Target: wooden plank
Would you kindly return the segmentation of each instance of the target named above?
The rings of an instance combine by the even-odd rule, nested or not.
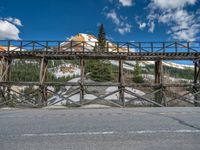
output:
[[[156,106],[162,107],[164,106],[154,101],[150,100],[150,99],[143,96],[141,96],[126,89],[125,88],[125,92],[129,94],[142,99],[146,101],[155,105]]]
[[[41,85],[40,82],[20,82],[8,81],[6,82],[0,82],[0,85],[8,86],[6,85],[15,86],[39,86]],[[46,86],[80,86],[80,83],[74,82],[44,82],[43,84]],[[184,83],[170,83],[168,84],[166,83],[161,86],[166,87],[191,87],[195,86],[196,87],[200,87],[200,83],[195,83],[197,84],[191,83],[186,84]],[[120,84],[118,83],[100,82],[86,82],[85,81],[84,86],[120,86]],[[142,83],[140,84],[124,84],[124,87],[130,87],[134,88],[141,87],[160,87],[161,85],[162,84],[158,84],[152,83],[153,84],[146,83]]]
[[[88,59],[104,59],[121,60],[119,59],[128,60],[136,60],[136,59],[140,61],[145,60],[155,60],[155,62],[158,58],[162,60],[191,60],[195,58],[200,56],[200,53],[196,52],[197,53],[180,52],[176,53],[173,52],[169,53],[158,53],[152,52],[154,53],[148,52],[150,53],[144,52],[139,53],[137,52],[123,52],[125,53],[119,52],[120,53],[112,52],[114,53],[108,52],[99,53],[91,52],[80,52],[72,53],[68,51],[55,52],[53,51],[48,51],[48,53],[45,53],[40,51],[30,52],[22,51],[16,52],[10,51],[8,52],[0,52],[0,56],[2,57],[4,56],[11,57],[14,59],[20,58],[23,59],[31,58],[32,59],[41,59],[39,58],[45,57],[49,59],[75,59],[79,58]]]
[[[62,97],[62,99],[58,101],[51,104],[49,105],[54,105],[62,101],[67,100],[65,101],[70,102],[78,106],[82,106],[80,104],[76,104],[75,102],[70,99],[69,98],[79,93],[79,91],[75,91],[75,89],[72,93],[71,91],[72,94],[70,94],[66,97],[62,96],[62,95],[57,93],[53,91],[48,89],[48,91],[60,97],[61,99]],[[76,93],[73,93],[74,92]]]
[[[155,84],[160,84],[161,86],[157,88],[156,86],[155,89],[155,90],[160,89],[164,89],[162,88],[163,84],[162,86],[163,82],[163,72],[162,61],[159,60],[155,62]],[[155,93],[155,101],[160,104],[162,103],[163,99],[163,95],[162,90],[161,92]]]
[[[84,63],[84,59],[80,59],[80,68],[81,72],[80,79],[80,105],[84,99],[84,87],[85,89],[84,84],[84,69],[85,71],[84,65],[85,61]]]
[[[118,86],[119,92],[119,98],[120,102],[122,102],[125,107],[124,91],[124,78],[123,65],[124,61],[123,60],[119,60],[119,68],[118,81],[120,85]]]
[[[194,63],[194,84],[200,83],[200,60],[196,60]],[[195,107],[200,106],[200,104],[197,102],[200,102],[200,100],[199,95],[195,94],[197,95],[194,95],[194,100],[195,98],[194,105],[195,106],[197,106]],[[194,86],[193,85],[193,90],[198,93],[199,89],[198,87]]]
[[[44,56],[41,60],[40,67],[40,71],[39,80],[40,84],[39,88],[40,86],[41,96],[41,101],[39,103],[41,104],[38,104],[42,107],[43,106],[47,106],[47,93],[48,95],[47,90],[47,88],[44,84],[45,81],[46,83],[47,79],[47,71],[48,61]]]

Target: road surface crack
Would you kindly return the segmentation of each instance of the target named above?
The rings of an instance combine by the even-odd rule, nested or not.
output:
[[[144,113],[146,113],[157,116],[168,117],[166,118],[172,119],[176,121],[180,124],[185,126],[190,127],[194,129],[200,130],[200,127],[198,127],[194,125],[188,123],[182,120],[172,116],[166,115],[161,114],[163,115],[159,114],[157,114],[146,112]]]

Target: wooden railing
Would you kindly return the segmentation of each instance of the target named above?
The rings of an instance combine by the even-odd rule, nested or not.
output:
[[[126,53],[131,52],[152,53],[162,52],[163,53],[168,52],[172,52],[176,53],[181,52],[200,52],[200,42],[112,42],[114,43],[107,42],[104,46],[100,46],[98,42],[94,42],[88,41],[89,42],[77,41],[12,41],[0,40],[0,52],[5,51],[57,51],[69,51],[74,52],[72,51],[85,52],[124,52]]]

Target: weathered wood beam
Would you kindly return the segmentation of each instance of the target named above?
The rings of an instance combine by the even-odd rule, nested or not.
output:
[[[48,91],[60,97],[62,99],[60,100],[55,102],[50,104],[50,105],[54,105],[65,100],[68,102],[72,102],[71,103],[76,105],[79,106],[80,106],[80,104],[76,104],[75,102],[70,99],[70,97],[71,97],[79,93],[79,91],[77,91],[77,89],[65,95],[69,95],[66,97],[53,91],[49,89],[48,90]]]
[[[0,82],[9,82],[11,78],[11,66],[12,60],[13,59],[9,58],[2,57],[0,60],[0,65],[1,63],[0,68]],[[9,101],[10,99],[10,86],[4,86],[0,88],[4,88],[2,90],[6,91],[6,95],[4,92],[4,94],[0,94],[2,95],[2,99],[5,101]]]
[[[40,86],[40,82],[19,82],[10,81],[6,82],[0,82],[0,85],[3,85],[8,86],[6,85],[15,86]],[[162,85],[164,87],[192,87],[194,86],[200,88],[200,83],[195,83],[197,84],[191,83],[171,83],[165,83],[163,84]],[[43,84],[46,86],[75,86],[80,86],[80,83],[76,82],[44,82]],[[99,82],[98,82],[88,82],[83,84],[86,86],[116,86],[120,86],[120,84],[118,83]],[[124,84],[125,87],[130,87],[134,88],[141,87],[150,87],[148,88],[155,87],[159,87],[161,86],[161,84],[157,84],[153,83],[152,84],[146,83],[143,83],[139,84]]]
[[[133,93],[133,92],[126,89],[125,88],[125,92],[129,94],[142,99],[146,101],[155,105],[156,106],[163,107],[163,105],[161,105],[161,104],[154,101],[150,99],[143,96],[138,95],[140,94]]]
[[[105,99],[105,98],[109,96],[119,92],[121,90],[119,89],[117,90],[116,90],[105,95],[101,96],[96,96],[98,97],[93,100],[90,100],[82,103],[83,105],[88,104],[99,100],[103,100],[110,101]],[[117,104],[116,105],[120,106],[122,105]],[[110,102],[108,103],[113,103],[111,102]]]
[[[120,103],[121,101],[124,106],[125,106],[125,100],[124,95],[125,97],[124,92],[125,89],[124,84],[124,79],[123,64],[124,62],[121,58],[119,61],[119,68],[118,81],[120,85],[118,86],[119,92],[119,97]]]
[[[39,80],[40,84],[41,98],[39,102],[39,106],[47,106],[47,101],[48,97],[46,96],[48,96],[47,87],[43,84],[47,81],[47,77],[48,63],[48,59],[47,59],[43,57],[41,60],[40,65],[40,71]]]
[[[101,52],[102,53],[86,51],[85,52],[81,51],[56,51],[52,50],[50,51],[12,51],[0,52],[0,57],[9,57],[13,59],[40,59],[44,57],[45,57],[50,60],[51,58],[52,60],[59,59],[81,59],[79,58],[86,59],[104,59],[121,60],[119,59],[128,60],[135,60],[142,61],[147,60],[145,61],[170,60],[190,60],[199,59],[200,55],[200,53],[198,52],[149,52]]]
[[[80,79],[80,105],[83,101],[84,99],[84,87],[85,89],[84,84],[84,77],[85,67],[84,69],[85,65],[84,59],[80,59],[80,72],[81,70]]]
[[[195,62],[194,60],[194,84],[200,83],[200,60],[196,60]],[[197,95],[194,95],[195,103],[194,101],[194,106],[197,106],[195,107],[200,106],[200,104],[197,102],[195,101],[200,101],[200,99],[199,95],[195,94]],[[199,90],[199,88],[195,86],[193,86],[193,90],[194,92],[198,92]]]
[[[3,82],[10,81],[11,74],[10,70],[12,61],[12,59],[8,58],[10,59],[3,57],[0,61],[0,65],[1,63],[0,68],[1,66],[0,71],[0,82],[5,81]]]
[[[162,90],[163,90],[163,70],[162,61],[160,60],[156,61],[155,62],[155,84],[159,84],[162,86],[158,87],[155,87],[155,91],[156,90],[159,88]],[[160,91],[161,92],[155,93],[155,101],[160,104],[161,104],[164,99],[164,95],[162,91]]]

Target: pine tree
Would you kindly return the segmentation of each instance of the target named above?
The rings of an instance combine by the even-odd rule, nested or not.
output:
[[[133,81],[137,83],[142,83],[143,81],[144,83],[143,78],[141,74],[142,73],[141,68],[138,61],[137,60],[134,66],[133,77]]]
[[[99,45],[99,49],[102,51],[104,51],[106,44],[106,35],[105,31],[104,26],[102,23],[99,27],[98,40]]]
[[[101,82],[102,81],[110,81],[112,80],[112,76],[111,63],[109,61],[103,60],[99,60],[100,59],[96,60],[89,60],[86,65],[86,71],[90,72],[90,77],[92,80]],[[99,47],[98,45],[98,50],[102,52],[105,50],[106,44],[106,35],[103,24],[102,23],[99,27],[98,39]],[[96,49],[95,47],[94,52]]]

